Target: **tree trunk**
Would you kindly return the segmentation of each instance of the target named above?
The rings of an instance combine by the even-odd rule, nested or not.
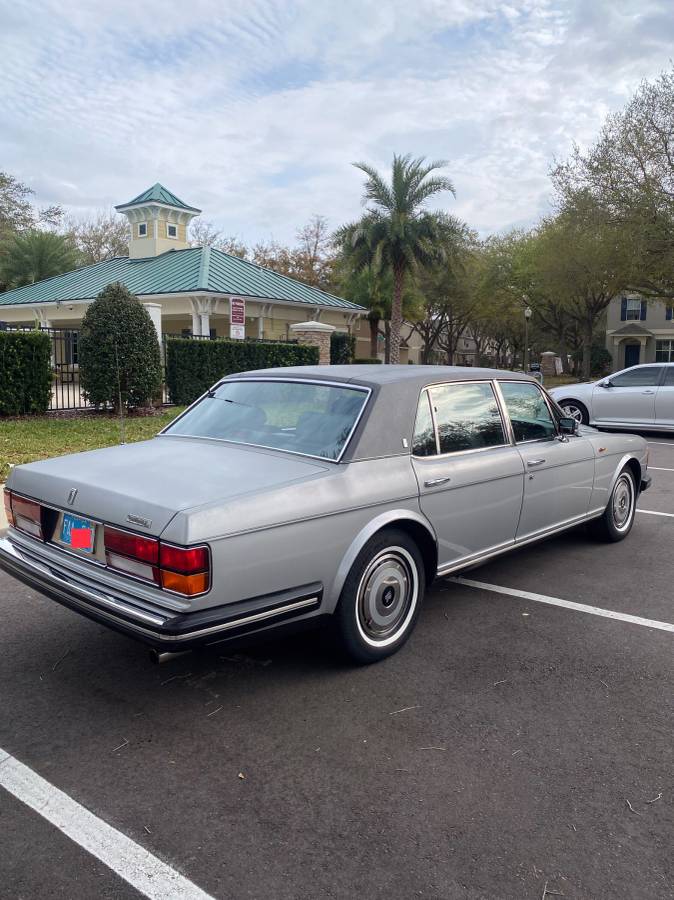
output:
[[[380,317],[369,316],[370,336],[370,354],[371,358],[377,358],[378,354],[378,345],[379,327]]]
[[[566,335],[564,331],[562,331],[559,336],[558,343],[558,350],[561,360],[563,374],[567,375],[570,374],[570,370]]]
[[[591,352],[593,336],[593,320],[590,319],[584,323],[583,333],[582,356],[582,378],[589,381],[591,373]]]
[[[390,362],[393,364],[399,364],[400,360],[400,351],[402,316],[402,304],[404,285],[404,271],[399,268],[394,268],[393,274],[394,284],[393,297],[390,326]]]
[[[385,364],[389,364],[391,361],[391,324],[389,320],[385,320],[384,325],[385,347]]]

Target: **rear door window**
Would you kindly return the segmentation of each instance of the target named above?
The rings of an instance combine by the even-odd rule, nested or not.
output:
[[[434,410],[441,454],[500,446],[506,443],[505,432],[497,401],[491,384],[487,382],[466,382],[438,386],[429,389],[430,400]]]

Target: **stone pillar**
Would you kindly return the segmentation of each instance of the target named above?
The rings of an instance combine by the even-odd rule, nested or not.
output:
[[[319,347],[319,365],[330,365],[330,339],[332,334],[336,329],[334,326],[316,321],[308,321],[301,323],[297,323],[290,325],[290,331],[293,337],[295,338],[302,344]]]

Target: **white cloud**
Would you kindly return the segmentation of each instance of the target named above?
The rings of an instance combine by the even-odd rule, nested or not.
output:
[[[39,203],[59,202],[81,212],[125,201],[158,179],[228,231],[253,241],[272,234],[286,240],[314,211],[327,215],[335,226],[359,214],[361,177],[349,164],[359,158],[386,168],[394,151],[449,158],[458,198],[444,197],[440,203],[484,233],[531,221],[545,209],[550,190],[547,172],[553,157],[566,155],[573,141],[590,142],[606,113],[621,106],[642,77],[652,77],[668,65],[674,29],[666,4],[651,0],[584,2],[469,0],[390,0],[386,3],[345,0],[340,3],[193,0],[189,3],[119,0],[113,5],[86,0],[66,6],[54,0],[24,6],[0,0],[2,77],[0,81],[0,166],[35,187]]]

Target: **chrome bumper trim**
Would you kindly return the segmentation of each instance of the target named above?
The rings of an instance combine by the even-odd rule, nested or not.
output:
[[[0,538],[0,568],[37,590],[60,596],[66,606],[91,613],[125,630],[164,644],[197,640],[238,628],[262,622],[300,610],[319,607],[321,598],[317,593],[267,609],[223,621],[201,628],[173,633],[165,631],[175,618],[184,618],[183,615],[162,617],[142,610],[120,600],[87,588],[56,573],[51,567],[28,558],[8,538]]]

